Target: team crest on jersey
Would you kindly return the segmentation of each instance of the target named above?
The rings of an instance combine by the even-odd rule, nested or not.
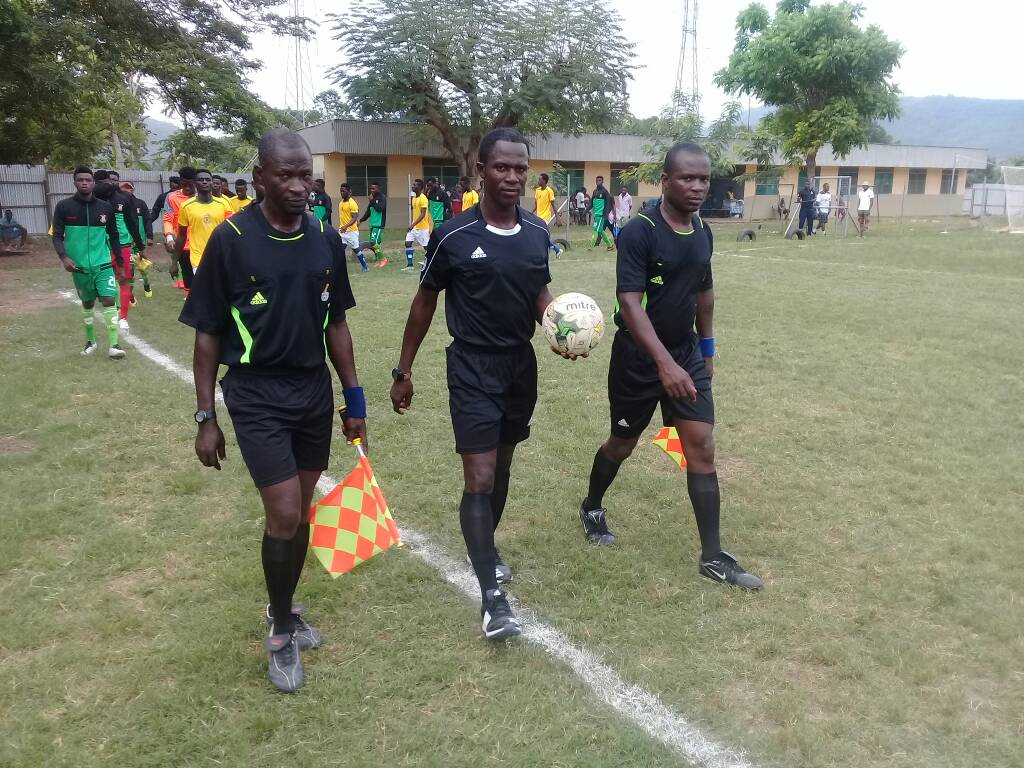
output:
[[[123,212],[124,208],[124,204],[122,203],[118,203],[117,210],[119,212]]]
[[[203,224],[208,226],[212,223],[212,219],[211,218],[208,214],[204,214],[203,219]]]
[[[107,220],[107,218],[106,214],[100,214],[98,219],[100,224],[105,224]]]

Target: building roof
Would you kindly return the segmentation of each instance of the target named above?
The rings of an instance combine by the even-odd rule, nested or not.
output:
[[[406,155],[432,157],[446,157],[447,153],[432,129],[424,125],[380,121],[332,120],[302,129],[301,133],[309,143],[314,154],[369,155],[373,156]],[[855,148],[845,159],[835,160],[831,147],[827,145],[818,154],[818,165],[945,168],[985,169],[987,161],[987,150],[976,148],[870,144],[865,148]],[[579,135],[552,132],[545,136],[530,137],[533,158],[565,162],[597,161],[615,163],[637,163],[652,160],[645,150],[649,140],[640,135],[584,133]]]

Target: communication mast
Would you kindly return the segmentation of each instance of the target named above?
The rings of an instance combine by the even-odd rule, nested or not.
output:
[[[284,91],[286,108],[294,111],[302,126],[308,125],[307,113],[310,112],[315,94],[312,68],[310,63],[308,41],[299,34],[289,35],[288,51],[286,59],[285,86]],[[305,0],[291,0],[291,15],[297,19],[305,18]]]
[[[686,110],[699,111],[698,56],[697,33],[698,0],[683,0],[684,11],[680,50],[675,88],[673,95],[675,116]]]

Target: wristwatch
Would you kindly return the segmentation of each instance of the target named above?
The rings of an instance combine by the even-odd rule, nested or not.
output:
[[[401,369],[396,367],[392,371],[392,377],[395,382],[399,382],[406,381],[410,379],[410,373],[402,371]]]
[[[200,425],[208,421],[216,419],[215,411],[211,410],[197,410],[194,415],[195,422]]]

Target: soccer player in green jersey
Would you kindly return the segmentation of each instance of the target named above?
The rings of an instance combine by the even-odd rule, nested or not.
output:
[[[373,249],[376,259],[375,267],[384,267],[389,263],[384,256],[382,244],[382,235],[386,220],[387,201],[378,184],[372,183],[369,187],[369,198],[368,205],[359,223],[368,220],[370,229],[369,236],[369,243]]]
[[[333,203],[331,197],[325,192],[325,183],[323,179],[316,179],[313,183],[313,190],[309,197],[309,209],[319,221],[324,222],[326,226],[332,227],[332,211]]]
[[[594,243],[590,248],[596,247],[603,239],[609,252],[614,250],[614,242],[609,233],[612,229],[609,219],[614,216],[613,206],[614,202],[612,197],[603,184],[603,176],[597,176],[595,189],[591,199],[593,218]]]
[[[54,210],[52,242],[65,270],[72,274],[75,287],[81,301],[86,343],[81,352],[83,356],[93,355],[97,348],[93,314],[93,308],[97,297],[103,308],[104,321],[107,328],[110,359],[123,359],[126,353],[118,344],[117,300],[118,288],[111,259],[112,248],[119,246],[120,239],[113,206],[94,196],[95,181],[92,170],[80,165],[74,172],[75,195],[59,202]]]

